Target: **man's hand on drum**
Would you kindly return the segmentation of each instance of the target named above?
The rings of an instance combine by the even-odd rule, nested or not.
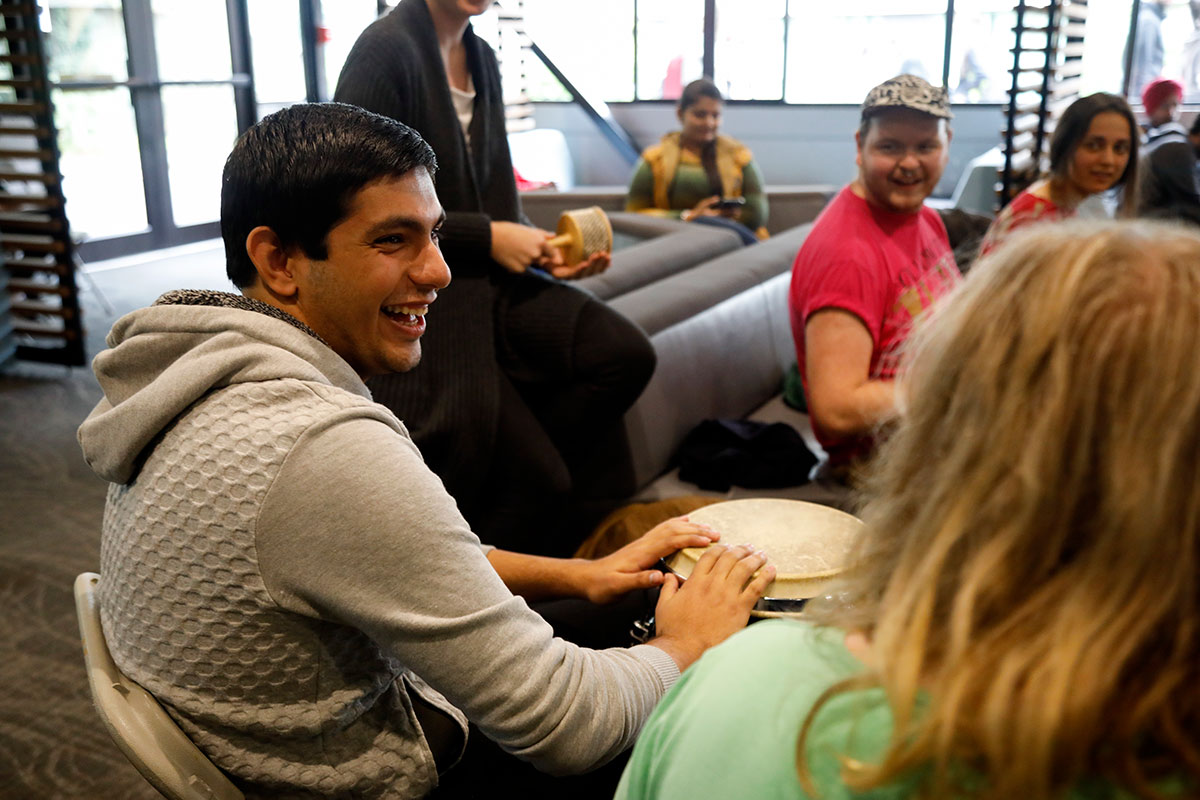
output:
[[[607,556],[599,559],[580,562],[582,594],[591,602],[603,604],[614,601],[630,591],[663,585],[663,573],[654,568],[660,560],[683,548],[692,547],[705,547],[719,539],[719,533],[706,526],[690,522],[684,517],[676,517],[661,523],[636,540]]]
[[[658,636],[649,643],[671,654],[682,672],[708,648],[719,643],[747,624],[751,610],[775,576],[775,566],[766,564],[766,554],[744,545],[731,546],[713,545],[700,558],[688,579],[682,585],[675,575],[667,574],[663,582],[655,617]]]

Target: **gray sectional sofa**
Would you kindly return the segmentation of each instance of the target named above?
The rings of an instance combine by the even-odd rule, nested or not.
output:
[[[811,485],[792,489],[759,491],[736,488],[720,496],[679,480],[671,462],[682,440],[698,424],[708,418],[748,418],[789,423],[800,432],[814,452],[820,455],[807,416],[786,406],[780,397],[784,373],[795,360],[787,304],[790,270],[796,254],[829,193],[826,186],[804,191],[803,217],[796,225],[759,243],[744,248],[732,232],[643,215],[609,212],[617,241],[626,236],[643,240],[615,250],[611,268],[579,283],[641,326],[649,336],[659,358],[656,371],[640,399],[626,415],[625,424],[629,439],[638,500],[655,500],[683,494],[702,494],[727,497],[782,496],[838,504],[841,499],[824,487]],[[534,223],[553,228],[553,221],[537,217],[527,196],[522,200]],[[554,217],[576,200],[590,200],[583,192],[572,192],[566,206],[554,208]],[[536,206],[544,214],[551,208],[548,201]]]

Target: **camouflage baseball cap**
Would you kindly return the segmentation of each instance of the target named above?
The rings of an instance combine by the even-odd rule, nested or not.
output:
[[[892,108],[905,108],[943,119],[952,119],[953,115],[950,110],[948,94],[945,88],[933,86],[922,78],[909,74],[902,74],[886,81],[871,89],[863,103],[861,109],[863,119],[876,112]]]

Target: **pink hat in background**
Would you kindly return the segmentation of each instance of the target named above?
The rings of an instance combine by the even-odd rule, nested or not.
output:
[[[1148,83],[1142,91],[1142,103],[1146,114],[1150,114],[1162,104],[1173,96],[1182,99],[1183,93],[1183,85],[1178,81],[1166,78],[1156,78]]]

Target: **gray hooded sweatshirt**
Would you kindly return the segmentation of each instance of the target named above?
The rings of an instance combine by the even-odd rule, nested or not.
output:
[[[660,696],[679,676],[673,660],[654,646],[592,652],[554,637],[549,626],[504,586],[437,476],[427,468],[400,420],[372,399],[353,369],[301,323],[273,307],[235,295],[210,292],[174,292],[118,321],[93,364],[105,396],[78,431],[86,461],[111,486],[103,522],[100,595],[102,625],[118,666],[155,696],[203,751],[253,795],[292,796],[420,797],[437,784],[437,769],[413,704],[414,695],[465,727],[464,715],[506,749],[551,773],[585,772],[629,746]]]

